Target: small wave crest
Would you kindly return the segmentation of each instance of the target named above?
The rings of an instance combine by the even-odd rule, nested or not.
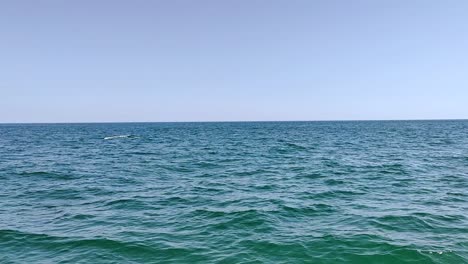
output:
[[[120,135],[110,136],[104,137],[104,140],[116,139],[121,138],[129,138],[133,136],[129,134],[126,135]]]
[[[66,180],[72,178],[72,175],[68,175],[63,173],[59,173],[47,171],[24,171],[16,173],[16,175],[27,177],[34,177],[49,178]]]

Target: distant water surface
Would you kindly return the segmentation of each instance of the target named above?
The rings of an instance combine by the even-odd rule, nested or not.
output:
[[[468,263],[468,121],[384,121],[355,122],[164,123],[88,124],[0,124],[0,263],[458,263]]]

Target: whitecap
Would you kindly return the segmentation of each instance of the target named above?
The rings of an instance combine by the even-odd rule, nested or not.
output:
[[[110,136],[104,137],[104,141],[105,140],[120,138],[127,138],[131,136],[132,135],[117,135],[115,136]]]

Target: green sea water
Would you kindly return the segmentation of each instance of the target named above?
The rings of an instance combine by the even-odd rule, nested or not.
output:
[[[287,122],[72,124],[0,124],[0,263],[457,263],[468,263],[468,121],[454,121]]]

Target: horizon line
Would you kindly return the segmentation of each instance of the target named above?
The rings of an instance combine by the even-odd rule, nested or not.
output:
[[[341,119],[307,120],[225,120],[205,121],[201,120],[197,121],[84,121],[62,122],[0,122],[1,125],[16,124],[107,124],[144,123],[237,123],[274,122],[361,122],[366,121],[370,122],[387,121],[463,121],[468,120],[468,118],[456,118],[434,119],[428,118],[426,119]]]

